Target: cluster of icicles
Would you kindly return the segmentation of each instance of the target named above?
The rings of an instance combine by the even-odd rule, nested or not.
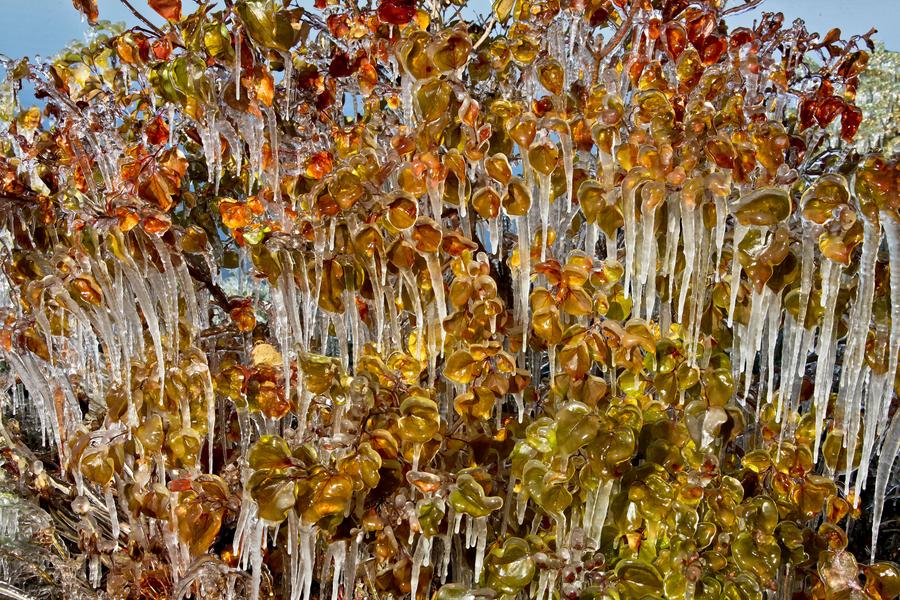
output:
[[[578,152],[567,135],[541,134],[561,149],[566,191],[553,202],[549,177],[525,164],[519,171],[533,200],[526,214],[483,220],[462,202],[458,208],[459,228],[482,238],[491,262],[504,263],[518,247],[518,268],[511,277],[514,318],[529,339],[529,294],[543,279],[535,274],[529,249],[536,232],[557,231],[540,239],[540,260],[583,252],[597,261],[614,258],[624,265],[624,290],[636,317],[655,323],[663,335],[675,324],[684,329],[691,362],[702,354],[701,321],[716,282],[731,283],[727,323],[735,335],[732,356],[737,404],[755,392],[757,414],[765,403],[775,404],[778,417],[801,408],[801,388],[811,353],[817,355],[813,396],[806,410],[816,411],[816,461],[828,414],[845,434],[846,467],[830,475],[842,481],[844,494],[858,500],[865,486],[874,484],[873,557],[889,478],[900,447],[900,411],[891,412],[900,341],[900,224],[894,209],[856,214],[863,222],[863,237],[854,269],[822,256],[817,241],[823,229],[796,211],[785,220],[800,246],[800,300],[798,317],[782,306],[782,293],[751,285],[747,325],[734,321],[742,270],[736,249],[749,234],[770,242],[774,232],[768,224],[740,223],[746,192],[721,171],[706,176],[699,192],[715,204],[716,222],[708,228],[701,207],[674,191],[666,195],[665,247],[656,244],[656,207],[641,195],[643,174],[635,168],[616,184],[617,160],[602,151]],[[62,450],[82,424],[79,394],[88,393],[91,406],[103,406],[112,387],[132,392],[129,365],[152,354],[162,389],[170,366],[184,362],[183,348],[203,345],[200,334],[228,321],[171,246],[157,236],[138,234],[135,247],[102,258],[64,248],[45,260],[46,275],[25,291],[30,298],[51,298],[66,310],[73,326],[62,335],[38,307],[29,313],[51,359],[17,348],[2,353],[17,380],[9,394],[13,409],[33,404],[46,442]],[[202,123],[167,108],[174,145],[181,137],[177,128],[198,128],[210,176],[217,184],[225,168],[241,169],[242,159],[252,164],[249,184],[274,189],[271,210],[287,229],[269,248],[284,264],[277,281],[251,277],[249,251],[236,272],[218,268],[220,257],[209,251],[205,257],[217,287],[252,297],[260,319],[268,321],[287,373],[305,351],[334,356],[351,375],[367,342],[391,353],[416,329],[418,347],[428,358],[430,383],[439,378],[448,305],[439,256],[426,257],[435,301],[424,302],[411,272],[390,272],[383,260],[364,265],[373,289],[374,326],[365,325],[348,291],[343,314],[326,312],[319,303],[324,261],[333,254],[338,217],[327,219],[313,234],[314,275],[298,287],[291,254],[277,245],[290,246],[291,224],[276,207],[281,204],[279,178],[303,172],[304,159],[320,147],[280,135],[275,112],[271,108],[261,117],[239,113],[220,102],[208,105]],[[250,571],[249,596],[258,595],[266,537],[276,540],[278,527],[288,527],[292,600],[311,598],[317,527],[301,523],[293,511],[285,524],[274,525],[259,518],[252,498],[243,496],[232,547],[241,569]],[[123,189],[117,168],[124,146],[111,127],[99,133],[89,123],[111,119],[101,107],[81,110],[49,85],[48,92],[75,125],[68,134],[78,138],[86,164],[97,164],[107,196]],[[309,436],[306,414],[314,397],[299,377],[299,390],[286,378],[285,396],[301,408],[280,424],[238,408],[243,478],[249,477],[245,457],[252,444],[262,434],[286,434],[319,444],[322,456],[342,433],[339,418],[326,440]],[[452,535],[464,530],[464,548],[476,548],[474,581],[479,581],[487,539],[486,519],[451,515],[446,540],[420,535],[414,546],[412,594],[417,595],[419,565],[437,564],[439,577],[446,578],[453,553]],[[574,234],[569,228],[580,212],[572,172],[577,166],[608,185],[614,201],[621,201],[624,224],[610,237],[596,225],[584,222]],[[333,582],[322,597],[339,598],[339,587],[353,591],[359,565],[367,562],[360,535],[328,545],[321,580]],[[209,466],[223,426],[224,402],[216,397],[211,374],[218,369],[215,351],[190,356],[190,373],[201,378],[207,405]],[[114,541],[122,531],[139,540],[146,523],[118,503],[110,487],[100,499],[75,469],[74,494],[107,505]],[[219,563],[194,562],[173,530],[163,532],[174,579],[182,596],[210,569],[224,569]],[[561,17],[547,48],[558,55],[568,78],[577,77],[589,40]],[[588,539],[599,539],[613,484],[610,480],[593,495],[582,519]],[[64,279],[72,272],[90,273],[103,296],[95,306],[77,301]],[[867,340],[873,323],[888,344],[888,369],[876,374],[866,362]],[[890,315],[876,320],[872,312],[878,264],[890,268]],[[92,443],[108,443],[139,424],[130,396],[126,419],[91,431]],[[443,183],[428,181],[428,195],[420,201],[419,212],[442,224],[445,214]],[[530,369],[538,387],[543,364],[556,371],[554,351],[520,351],[518,367]],[[409,74],[402,72],[402,124],[414,129],[418,124]],[[839,296],[852,290],[842,360],[838,361]],[[601,71],[609,90],[628,98],[628,82],[605,65]],[[156,473],[134,474],[165,484],[173,478],[160,455]],[[875,203],[872,198],[856,198],[853,183],[834,176],[856,206]],[[411,297],[416,326],[398,311],[398,296]],[[764,83],[748,78],[742,92],[748,99],[762,93]],[[540,575],[538,599],[556,584],[550,572]],[[522,91],[524,104],[530,106],[539,88],[531,79]],[[540,411],[537,404],[520,406],[519,421]],[[809,328],[803,326],[810,310],[822,311],[822,318]],[[231,595],[241,573],[225,569]],[[223,165],[221,142],[227,140],[233,164]],[[263,143],[272,148],[272,163],[263,169]],[[660,280],[676,292],[662,298],[656,287]],[[866,481],[871,461],[878,460],[876,481]],[[451,418],[450,398],[442,399],[442,419]],[[785,105],[775,104],[769,117],[780,121]],[[219,89],[224,90],[229,75],[217,72]],[[7,252],[13,252],[13,236],[3,236]],[[27,229],[27,225],[7,223],[7,231]],[[96,226],[99,238],[117,235]],[[92,579],[99,584],[99,567],[92,565]],[[853,456],[862,431],[861,457]],[[141,257],[158,256],[159,266]],[[292,117],[285,101],[282,118]],[[285,157],[300,156],[294,165]]]

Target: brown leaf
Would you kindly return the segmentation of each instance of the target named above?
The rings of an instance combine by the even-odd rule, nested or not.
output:
[[[180,21],[182,14],[182,7],[181,0],[148,0],[149,6],[162,16],[169,21],[175,22]]]
[[[839,40],[841,35],[841,30],[838,28],[834,28],[828,32],[823,40],[822,45],[830,44]]]
[[[75,9],[84,14],[90,24],[94,24],[97,20],[99,16],[99,13],[97,4],[97,0],[72,0]]]

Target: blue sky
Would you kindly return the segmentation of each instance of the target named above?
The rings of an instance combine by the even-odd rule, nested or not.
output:
[[[41,55],[50,56],[74,39],[83,40],[89,27],[72,7],[71,0],[0,0],[0,15],[0,53],[10,57]],[[801,16],[810,30],[817,30],[823,33],[836,26],[846,35],[863,33],[873,26],[880,30],[876,38],[882,40],[888,49],[900,52],[900,19],[892,11],[898,9],[897,0],[765,0],[761,6],[747,15],[741,15],[731,21],[734,26],[751,24],[754,16],[761,10],[785,12],[786,24]],[[137,20],[119,0],[99,0],[100,18],[114,21],[122,21],[132,26]],[[146,15],[161,21],[146,5],[146,0],[130,0]],[[483,5],[485,11],[489,9],[489,0],[472,0],[475,7]],[[184,0],[186,12],[194,5],[193,0]],[[885,16],[886,11],[894,16]]]

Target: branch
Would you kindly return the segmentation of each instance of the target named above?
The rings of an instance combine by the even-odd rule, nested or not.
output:
[[[765,0],[746,0],[744,4],[730,8],[722,12],[721,15],[722,17],[732,14],[738,14],[746,11],[762,3]]]
[[[631,25],[634,18],[641,6],[641,3],[635,0],[628,14],[622,24],[617,30],[613,38],[601,49],[596,58],[597,60],[594,72],[594,81],[596,82],[599,75],[600,65],[609,53],[622,42],[625,36],[631,29]]]
[[[494,26],[497,21],[493,15],[485,26],[484,32],[478,41],[474,44],[473,50],[477,50],[481,45],[488,37]]]
[[[213,281],[211,273],[195,264],[190,260],[184,260],[189,273],[193,279],[203,284],[217,304],[227,313],[229,305],[228,295]]]
[[[119,0],[124,5],[131,11],[134,16],[144,23],[158,36],[162,37],[166,34],[160,29],[151,21],[140,13],[128,0]]]

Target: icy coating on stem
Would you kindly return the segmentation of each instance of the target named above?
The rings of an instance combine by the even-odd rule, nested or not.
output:
[[[900,572],[880,522],[891,515],[900,430],[896,391],[900,328],[900,164],[896,158],[850,145],[863,116],[853,99],[872,46],[870,34],[843,39],[838,29],[819,37],[773,13],[759,13],[753,28],[729,29],[726,16],[755,6],[710,0],[496,0],[491,13],[466,22],[461,1],[318,1],[307,10],[288,0],[232,0],[183,14],[180,0],[149,0],[167,25],[125,30],[96,27],[91,42],[41,61],[3,59],[7,77],[0,85],[0,185],[2,416],[0,423],[0,562],[1,594],[96,598],[484,599],[497,598],[892,598],[900,594]],[[75,0],[91,23],[99,18],[94,0]],[[40,106],[27,106],[24,85],[34,88]]]

